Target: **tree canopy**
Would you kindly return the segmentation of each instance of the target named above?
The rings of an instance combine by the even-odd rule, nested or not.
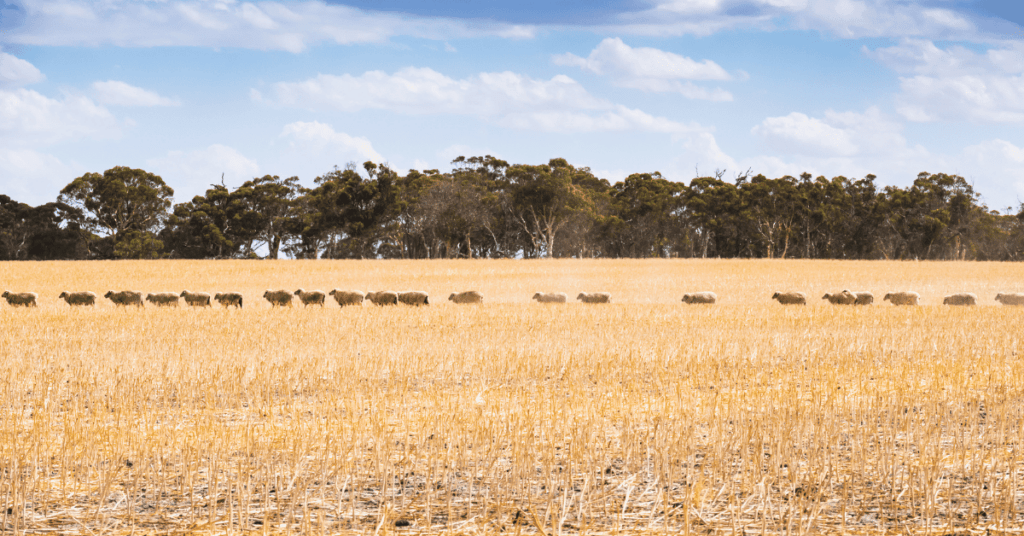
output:
[[[369,162],[333,168],[303,187],[298,178],[267,175],[250,180],[233,189],[222,183],[211,185],[205,193],[172,207],[172,191],[158,175],[122,166],[76,178],[63,189],[57,201],[34,208],[0,195],[0,259],[97,258],[277,258],[282,254],[297,258],[686,257],[1021,260],[1024,256],[1024,206],[1002,214],[985,206],[971,184],[958,175],[921,172],[909,186],[878,185],[873,174],[858,179],[805,175],[772,178],[747,172],[726,181],[723,172],[685,182],[673,181],[657,172],[634,173],[615,185],[594,175],[590,169],[557,157],[539,165],[511,164],[491,156],[457,157],[450,172],[411,170],[403,176],[386,165]]]

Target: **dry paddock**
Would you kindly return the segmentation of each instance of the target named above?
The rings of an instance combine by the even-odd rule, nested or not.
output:
[[[1015,534],[1024,529],[1023,370],[1020,354],[1024,309],[995,304],[996,291],[1024,291],[1024,265],[950,262],[648,261],[289,261],[0,263],[0,287],[41,294],[37,309],[0,307],[0,532],[109,534],[182,533],[599,533],[656,532],[700,534]],[[96,308],[71,308],[55,297],[63,290],[179,291],[242,291],[245,309],[118,309],[102,298]],[[290,308],[272,309],[260,298],[264,288],[426,290],[432,297],[430,307]],[[542,305],[529,301],[535,291],[609,291],[610,305]],[[866,307],[833,307],[819,298],[825,291],[873,290],[877,303]],[[886,291],[920,291],[923,306],[898,308],[880,301]],[[485,294],[482,306],[457,306],[447,302],[448,293],[471,288]],[[683,292],[715,290],[719,305],[690,307],[679,303]],[[972,308],[943,307],[944,293],[975,291],[981,304]],[[782,306],[769,300],[774,290],[803,290],[809,306]]]

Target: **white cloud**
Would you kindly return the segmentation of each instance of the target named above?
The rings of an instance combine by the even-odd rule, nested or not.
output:
[[[372,161],[383,162],[384,158],[373,148],[371,143],[366,137],[354,137],[342,132],[336,132],[331,125],[315,121],[311,122],[293,122],[284,127],[280,137],[288,139],[290,145],[293,149],[317,153],[329,152],[340,160]]]
[[[783,28],[820,31],[840,38],[889,37],[924,37],[940,39],[974,39],[982,35],[978,25],[993,26],[990,20],[948,7],[932,6],[913,0],[662,0],[649,10],[621,15],[620,24],[607,26],[607,31],[648,35],[707,35],[728,29],[749,28],[772,30]]]
[[[174,188],[177,202],[185,202],[195,195],[202,194],[212,184],[220,183],[223,175],[226,184],[235,186],[260,175],[260,167],[256,162],[246,157],[233,148],[219,144],[214,144],[204,149],[188,151],[176,150],[167,152],[167,156],[149,159],[145,162],[147,169],[159,175]]]
[[[910,147],[902,133],[902,125],[888,117],[875,107],[871,107],[863,113],[826,111],[823,118],[814,118],[795,111],[787,116],[767,118],[752,129],[752,133],[765,140],[769,147],[786,154],[822,157],[845,157],[875,155],[905,156],[925,153],[922,147]]]
[[[0,88],[4,88],[17,87],[42,81],[46,78],[37,68],[27,61],[6,53],[0,51]]]
[[[98,101],[111,105],[144,107],[163,106],[179,106],[181,101],[161,96],[155,92],[127,84],[121,81],[108,80],[103,82],[93,82],[92,87]]]
[[[62,140],[88,138],[112,138],[120,135],[120,128],[117,121],[109,111],[86,97],[79,95],[65,94],[62,99],[52,99],[32,90],[21,88],[13,90],[0,90],[0,140],[7,144],[53,143]]]
[[[292,83],[283,82],[273,85],[275,97],[272,101],[283,105],[319,109],[324,108],[352,112],[365,109],[381,109],[406,114],[448,114],[476,116],[508,127],[559,132],[583,132],[617,130],[645,130],[659,132],[679,133],[700,130],[699,126],[687,125],[615,104],[593,96],[574,80],[561,74],[548,80],[538,80],[511,72],[483,73],[460,80],[453,79],[428,68],[406,68],[392,74],[374,70],[360,75],[321,75],[305,81]],[[250,97],[257,102],[269,102],[258,92],[253,90]]]
[[[1024,122],[1024,43],[1005,43],[999,48],[993,48],[982,54],[955,45],[942,50],[932,42],[924,40],[905,40],[899,45],[865,52],[871,57],[896,71],[910,76],[900,77],[901,94],[897,98],[898,111],[906,118],[913,121],[958,120],[963,119],[986,122]]]
[[[231,47],[300,52],[315,44],[327,42],[340,44],[382,42],[396,36],[412,36],[442,41],[462,37],[495,36],[514,39],[531,38],[535,31],[532,27],[485,21],[464,21],[456,19],[367,11],[320,0],[301,0],[293,2],[271,1],[252,2],[232,0],[214,1],[155,1],[109,0],[102,2],[71,0],[52,2],[45,0],[21,0],[26,16],[24,23],[8,31],[4,41],[28,45],[67,46],[90,46],[111,45],[129,47],[176,46]]]
[[[585,58],[568,53],[553,56],[552,61],[558,65],[575,66],[594,73],[611,77],[615,85],[653,92],[678,92],[688,98],[718,101],[731,101],[733,95],[720,88],[710,90],[682,80],[730,80],[731,76],[720,66],[711,60],[696,61],[687,57],[653,48],[634,48],[627,45],[619,38],[606,38]]]
[[[85,172],[80,166],[69,165],[52,155],[25,148],[0,147],[0,191],[17,201],[35,205],[51,202],[55,200],[61,188]]]

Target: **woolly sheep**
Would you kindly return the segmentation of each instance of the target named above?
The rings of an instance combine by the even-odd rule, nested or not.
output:
[[[977,304],[977,296],[972,293],[956,293],[945,297],[943,301],[943,305],[964,306],[972,306]]]
[[[162,293],[148,293],[145,299],[150,302],[158,306],[170,306],[177,307],[179,304],[179,297],[176,293],[164,292]]]
[[[717,300],[717,295],[713,292],[706,291],[683,295],[682,302],[688,304],[715,304]]]
[[[235,306],[242,309],[243,303],[243,298],[242,294],[235,292],[228,292],[226,293],[216,293],[214,296],[214,300],[218,301],[223,307]]]
[[[1017,306],[1024,305],[1024,293],[1004,293],[1000,292],[995,297],[996,301],[1009,306]]]
[[[531,298],[541,303],[566,303],[567,299],[567,295],[564,293],[544,293],[538,292]]]
[[[577,300],[580,300],[584,303],[610,303],[611,299],[610,293],[604,292],[582,292],[577,296]]]
[[[856,305],[869,305],[873,304],[874,298],[873,294],[871,292],[861,291],[847,291],[849,290],[843,292],[849,292],[854,295],[856,299],[854,303]]]
[[[391,291],[377,291],[373,292],[368,292],[365,297],[365,299],[370,301],[374,304],[379,306],[390,305],[396,305],[398,302],[398,293]]]
[[[453,293],[449,296],[449,300],[456,304],[468,304],[483,303],[483,295],[477,291],[464,291],[466,292]]]
[[[898,292],[892,292],[888,293],[883,297],[883,301],[888,301],[894,305],[900,306],[901,305],[911,305],[915,306],[919,304],[920,297],[917,292],[907,291],[900,291]]]
[[[306,291],[302,289],[299,289],[294,292],[294,295],[298,296],[301,301],[305,306],[314,305],[319,305],[323,307],[325,302],[326,296],[323,292],[318,290]]]
[[[921,299],[921,295],[915,292],[903,291],[898,292],[890,292],[883,297],[881,301],[888,301],[894,305],[916,305]]]
[[[0,297],[4,298],[12,306],[28,306],[37,307],[37,294],[32,292],[14,293],[5,290]]]
[[[800,292],[775,292],[772,297],[772,299],[776,300],[781,304],[785,305],[792,304],[806,305],[806,297],[804,293]]]
[[[180,295],[185,301],[187,305],[194,307],[211,307],[211,296],[207,293],[192,293],[187,290],[183,290]]]
[[[73,292],[63,291],[58,297],[58,299],[63,299],[71,306],[94,306],[96,301],[96,293],[86,291],[84,292]]]
[[[857,296],[846,290],[838,293],[827,293],[821,298],[829,301],[832,305],[851,305],[855,303]]]
[[[283,290],[266,290],[263,296],[273,307],[286,305],[290,307],[292,302],[293,294]]]
[[[332,289],[329,294],[331,296],[335,299],[339,306],[356,305],[362,305],[365,298],[364,293],[359,291],[348,291],[337,289]]]
[[[103,295],[117,306],[125,306],[132,305],[143,308],[142,291],[112,291],[112,290]]]
[[[399,302],[408,305],[418,306],[425,305],[429,305],[429,298],[427,293],[422,291],[407,291],[405,292],[398,292],[398,298]]]

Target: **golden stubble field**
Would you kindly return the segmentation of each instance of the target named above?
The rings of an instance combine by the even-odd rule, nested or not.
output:
[[[487,533],[882,534],[1019,533],[1024,527],[1022,309],[995,304],[996,291],[1024,291],[1024,265],[988,263],[741,261],[462,261],[181,261],[0,264],[0,287],[40,293],[38,309],[0,307],[0,532],[111,534],[182,533]],[[55,297],[63,290],[185,290],[244,292],[245,309],[117,309],[103,298],[95,308],[71,308]],[[265,288],[426,290],[432,298],[430,307],[308,308],[272,309],[260,298]],[[611,305],[541,305],[529,300],[535,291],[609,291]],[[826,305],[820,295],[845,288],[875,292],[876,305],[856,308]],[[923,306],[897,308],[880,301],[891,290],[918,290]],[[779,305],[769,299],[774,290],[802,290],[811,298],[807,307]],[[451,291],[471,289],[485,293],[483,306],[456,306],[445,300]],[[684,306],[683,292],[717,291],[718,306]],[[977,292],[979,307],[940,306],[943,294]]]

